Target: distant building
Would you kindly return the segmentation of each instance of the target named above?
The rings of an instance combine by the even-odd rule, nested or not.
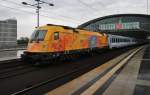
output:
[[[17,20],[15,19],[6,19],[8,20],[0,21],[0,48],[7,48],[16,47],[17,43]]]

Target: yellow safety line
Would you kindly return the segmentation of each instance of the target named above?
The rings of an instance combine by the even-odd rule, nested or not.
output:
[[[82,95],[93,95],[99,88],[103,86],[103,84],[107,82],[107,80],[111,78],[118,69],[119,71],[119,67],[120,69],[130,58],[140,50],[143,49],[141,48],[143,47],[139,48],[131,54],[126,58],[123,60],[116,66],[110,71],[100,79],[96,82],[90,87],[81,94]]]

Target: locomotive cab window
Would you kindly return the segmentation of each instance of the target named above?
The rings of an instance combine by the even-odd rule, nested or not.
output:
[[[48,30],[35,30],[31,36],[31,41],[43,41],[46,35],[47,31]]]
[[[59,38],[59,32],[54,32],[54,40],[58,40]]]

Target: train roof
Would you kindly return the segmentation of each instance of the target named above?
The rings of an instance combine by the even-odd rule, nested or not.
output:
[[[52,26],[61,28],[69,30],[73,30],[71,31],[82,34],[88,34],[92,35],[93,34],[98,35],[100,35],[98,34],[103,35],[103,33],[99,33],[94,31],[90,31],[85,29],[79,28],[75,28],[68,26],[60,25],[50,24],[46,24],[48,25],[40,26],[39,29],[44,29],[49,27],[47,26]]]
[[[108,36],[110,36],[120,38],[130,38],[135,39],[133,37],[129,37],[117,35],[108,34]]]
[[[65,29],[76,29],[74,28],[69,26],[59,25],[51,24],[47,24],[47,26],[56,26],[63,27]]]

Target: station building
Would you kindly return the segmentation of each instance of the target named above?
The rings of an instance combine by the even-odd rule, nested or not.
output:
[[[0,48],[7,48],[16,47],[17,45],[17,20],[15,19],[6,19],[8,20],[0,21]]]
[[[102,17],[89,21],[78,26],[78,28],[83,28],[91,31],[104,32],[102,33],[114,34],[126,36],[128,36],[140,38],[144,38],[150,34],[150,15],[138,14],[118,14],[114,15],[111,15]]]

